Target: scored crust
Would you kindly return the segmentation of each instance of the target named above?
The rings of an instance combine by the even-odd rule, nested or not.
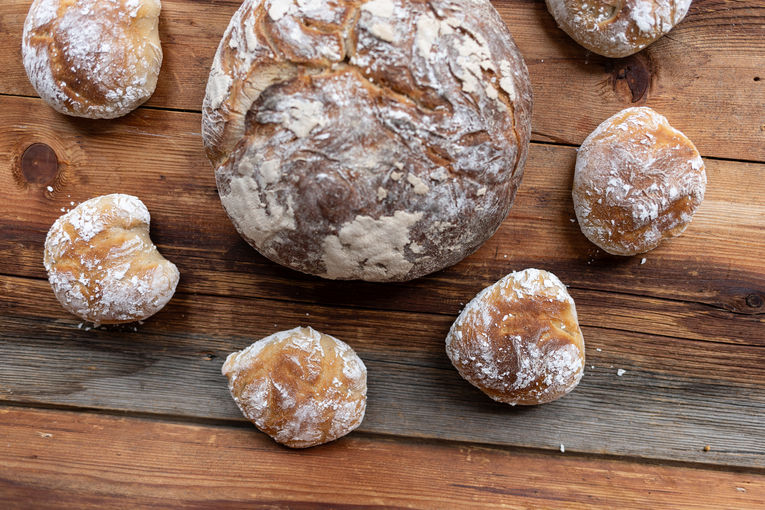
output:
[[[652,250],[663,240],[679,235],[687,228],[704,197],[707,179],[703,161],[696,147],[684,134],[670,126],[666,118],[648,107],[637,107],[623,110],[602,123],[584,141],[578,152],[572,194],[576,214],[581,230],[589,240],[610,254],[629,256]]]
[[[581,45],[594,52],[604,56],[618,58],[634,54],[652,43],[668,32],[684,18],[691,4],[691,0],[546,0],[547,6],[560,28]]]
[[[34,88],[47,103],[59,112],[73,116],[109,119],[125,115],[147,100],[154,92],[162,61],[162,51],[159,39],[158,24],[161,7],[159,0],[35,0],[30,9],[25,22],[22,43],[23,62],[28,76]]]
[[[412,279],[453,264],[478,248],[497,229],[509,210],[522,175],[530,135],[531,91],[526,67],[507,29],[488,0],[369,0],[246,0],[234,16],[215,55],[203,108],[203,138],[215,171],[222,203],[241,235],[262,254],[288,267],[327,278],[384,281]]]
[[[241,412],[260,429],[278,442],[294,448],[303,448],[329,442],[347,434],[362,423],[366,407],[366,367],[350,346],[334,337],[321,333],[309,327],[279,332],[258,341],[241,351],[229,354],[222,368],[222,373],[228,378],[230,391]]]
[[[178,268],[162,256],[149,237],[150,212],[139,199],[129,195],[114,194],[89,199],[56,220],[49,231],[45,240],[44,262],[54,294],[67,311],[97,325],[130,322],[147,318],[162,309],[173,296],[179,279]]]
[[[465,308],[454,323],[446,339],[446,353],[462,377],[495,400],[513,405],[534,405],[552,401],[571,391],[580,381],[584,368],[584,340],[579,326],[575,305],[566,288],[555,275],[543,270],[528,269],[508,275],[479,293]]]

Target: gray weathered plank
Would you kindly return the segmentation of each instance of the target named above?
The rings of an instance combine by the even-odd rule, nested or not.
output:
[[[594,327],[583,327],[587,348],[587,372],[578,389],[556,403],[532,408],[513,408],[493,402],[460,378],[444,354],[443,340],[453,318],[448,316],[313,306],[277,301],[185,295],[176,296],[166,309],[145,324],[87,331],[58,307],[45,281],[3,277],[0,318],[4,341],[0,345],[0,396],[7,401],[41,404],[56,404],[232,420],[243,419],[230,398],[220,367],[226,355],[271,332],[305,324],[338,336],[356,349],[369,368],[369,409],[362,430],[380,433],[554,449],[561,444],[574,451],[757,467],[765,467],[765,421],[765,367],[762,347],[683,340]]]

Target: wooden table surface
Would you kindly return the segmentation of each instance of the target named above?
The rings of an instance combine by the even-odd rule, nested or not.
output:
[[[91,121],[60,116],[38,98],[26,78],[20,56],[21,30],[31,0],[4,0],[0,6],[0,473],[2,508],[106,508],[125,507],[194,508],[354,506],[407,507],[512,507],[763,508],[765,501],[765,5],[761,0],[696,0],[678,28],[646,50],[627,59],[611,60],[586,52],[557,28],[540,0],[495,1],[527,61],[535,95],[532,142],[526,172],[511,213],[497,234],[472,256],[450,269],[400,285],[332,282],[295,273],[265,260],[241,240],[222,210],[200,136],[200,108],[211,59],[238,0],[163,0],[160,30],[165,59],[156,93],[144,107],[117,121]],[[694,141],[705,159],[709,181],[706,198],[686,234],[643,256],[618,259],[599,250],[578,231],[570,195],[576,147],[603,119],[631,104],[653,106]],[[528,267],[550,269],[571,287],[586,340],[586,373],[577,390],[559,401],[539,407],[514,408],[493,402],[460,378],[445,355],[443,340],[458,311],[476,292],[511,271]],[[46,231],[61,212],[90,197],[116,192],[138,195],[152,212],[152,238],[183,275],[175,297],[163,311],[142,324],[91,329],[60,308],[47,281],[41,258]],[[220,367],[227,354],[273,332],[306,324],[350,342],[369,367],[368,415],[359,430],[332,444],[296,452],[280,447],[244,420],[230,397]],[[21,172],[21,155],[34,142],[49,145],[58,157],[58,173],[40,176]]]

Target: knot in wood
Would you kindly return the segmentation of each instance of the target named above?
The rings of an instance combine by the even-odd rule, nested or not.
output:
[[[746,297],[746,302],[749,307],[754,308],[761,308],[765,302],[762,296],[757,294],[753,293]]]
[[[632,103],[636,103],[645,98],[650,87],[653,75],[651,68],[652,66],[649,57],[641,53],[613,61],[609,60],[606,64],[606,71],[611,74],[610,78],[614,92],[621,96]]]
[[[21,173],[24,179],[29,183],[43,185],[51,183],[56,177],[58,173],[58,159],[53,149],[48,145],[41,143],[34,143],[25,150],[21,158]]]

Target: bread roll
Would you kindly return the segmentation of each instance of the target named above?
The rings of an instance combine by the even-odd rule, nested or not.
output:
[[[136,197],[120,194],[114,194],[89,199],[56,220],[49,231],[45,241],[44,264],[55,295],[67,311],[95,324],[114,324],[146,319],[163,308],[173,295],[179,279],[179,269],[160,254],[149,237],[150,214],[144,204]]]
[[[162,62],[162,53],[158,32],[158,23],[161,5],[159,0],[35,0],[31,5],[24,27],[22,47],[23,62],[30,81],[40,97],[56,110],[71,116],[108,119],[124,115],[136,108],[153,94]]]
[[[332,441],[349,433],[362,423],[366,407],[366,367],[350,346],[331,336],[320,333],[309,327],[300,328],[279,332],[258,341],[241,351],[229,354],[222,368],[222,373],[228,378],[231,394],[243,414],[261,430],[280,443],[293,448],[305,448]]]
[[[507,28],[488,0],[374,0],[362,2],[331,0],[296,2],[289,0],[246,0],[232,19],[215,56],[203,108],[203,138],[215,170],[221,201],[240,234],[266,257],[294,269],[327,278],[396,281],[412,279],[456,263],[475,250],[493,234],[507,214],[522,176],[530,135],[531,91],[526,67]]]
[[[575,305],[566,288],[555,275],[542,270],[528,269],[508,275],[479,293],[465,308],[454,323],[446,339],[446,353],[462,377],[495,400],[513,405],[534,405],[550,402],[563,396],[577,386],[583,374],[585,350],[583,337],[579,327]]]
[[[584,141],[578,152],[572,193],[576,215],[581,229],[588,239],[608,253],[627,256],[645,252],[656,248],[662,240],[676,236],[685,230],[703,199],[707,182],[704,163],[693,143],[679,131],[671,127],[666,118],[647,107],[625,109],[603,122]]]
[[[548,9],[560,27],[564,31],[577,42],[589,50],[607,57],[623,57],[636,53],[652,43],[668,32],[685,17],[692,0],[546,0]]]

